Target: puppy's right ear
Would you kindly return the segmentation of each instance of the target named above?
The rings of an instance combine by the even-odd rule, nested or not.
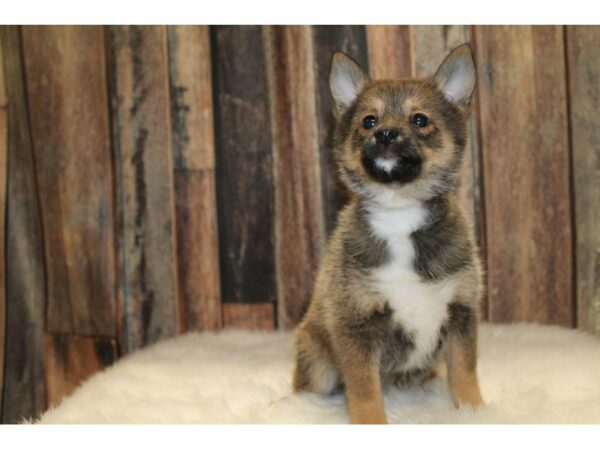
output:
[[[330,90],[338,113],[343,114],[354,102],[365,86],[369,79],[356,62],[349,56],[341,52],[336,52],[333,56],[331,66],[329,80]]]

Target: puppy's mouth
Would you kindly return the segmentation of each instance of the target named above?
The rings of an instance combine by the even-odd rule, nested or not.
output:
[[[422,160],[414,149],[404,144],[393,144],[384,148],[379,145],[369,146],[363,150],[362,159],[362,163],[370,177],[379,182],[386,183],[390,183],[395,182],[403,184],[413,181],[419,176],[422,166]]]

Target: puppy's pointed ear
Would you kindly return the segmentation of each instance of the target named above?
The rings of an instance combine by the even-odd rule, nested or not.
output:
[[[476,71],[471,50],[469,44],[463,44],[455,49],[447,56],[438,69],[434,77],[436,84],[446,99],[451,102],[460,107],[465,107],[469,105],[475,87],[476,79]]]
[[[342,114],[351,106],[365,86],[369,79],[359,66],[353,59],[341,52],[336,52],[332,59],[329,80],[330,90],[338,113]]]

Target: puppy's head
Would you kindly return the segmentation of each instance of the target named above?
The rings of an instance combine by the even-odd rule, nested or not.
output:
[[[352,58],[338,52],[333,57],[329,81],[338,119],[334,139],[334,151],[342,179],[350,189],[359,195],[390,203],[407,199],[425,200],[450,189],[456,185],[467,136],[466,126],[468,108],[475,84],[475,70],[469,45],[462,45],[450,53],[432,77],[423,79],[410,79],[371,81]]]

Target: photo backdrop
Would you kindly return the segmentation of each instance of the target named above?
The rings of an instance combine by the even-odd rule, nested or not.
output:
[[[308,302],[317,265],[346,194],[336,180],[328,139],[333,117],[327,79],[331,53],[340,50],[352,55],[375,78],[430,76],[451,48],[470,41],[475,53],[478,77],[460,200],[474,221],[486,271],[487,292],[482,318],[494,322],[530,321],[579,328],[600,335],[600,114],[600,27],[545,26],[98,26],[0,27],[0,419],[7,424],[35,416],[73,390],[81,381],[129,352],[178,333],[234,327],[290,330],[299,321]]]

